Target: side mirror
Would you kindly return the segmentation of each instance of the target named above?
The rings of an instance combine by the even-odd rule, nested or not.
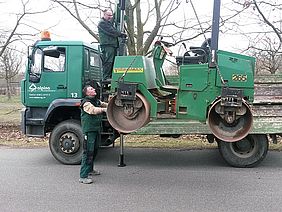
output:
[[[34,73],[30,73],[29,77],[29,81],[33,83],[38,83],[40,80],[40,75],[38,75]]]
[[[36,50],[35,48],[31,56],[31,62],[29,64],[29,71],[30,69],[29,76],[29,81],[35,83],[39,82],[40,80],[42,70],[43,52],[40,48],[37,48]]]

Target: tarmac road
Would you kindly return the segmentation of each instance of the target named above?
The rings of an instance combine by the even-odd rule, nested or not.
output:
[[[107,148],[100,151],[96,167],[103,173],[95,178],[95,183],[88,185],[78,183],[79,166],[70,166],[62,165],[54,159],[48,149],[6,149],[0,148],[0,211],[22,212],[41,211],[109,211],[113,212],[120,211],[205,211],[265,211],[281,211],[282,197],[282,152],[270,152],[264,161],[256,168],[243,169],[229,167],[223,160],[217,150],[190,150],[148,149],[125,149],[125,161],[128,165],[122,168],[117,167],[119,148]]]

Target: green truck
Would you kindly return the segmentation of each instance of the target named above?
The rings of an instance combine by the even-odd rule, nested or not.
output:
[[[151,56],[125,56],[121,55],[116,57],[110,85],[102,80],[102,68],[99,47],[81,42],[41,40],[37,42],[30,48],[25,78],[21,83],[21,94],[22,102],[25,107],[22,111],[22,130],[26,135],[43,137],[50,133],[49,138],[49,147],[54,157],[63,164],[76,164],[80,163],[82,152],[82,133],[80,123],[80,101],[84,84],[100,83],[100,97],[105,100],[110,99],[106,117],[104,117],[101,129],[101,145],[108,145],[114,143],[115,139],[120,136],[121,140],[121,166],[123,162],[123,134],[135,134],[148,135],[153,134],[178,136],[184,134],[196,134],[207,135],[208,142],[217,142],[221,154],[229,165],[237,167],[253,167],[264,159],[268,151],[269,136],[275,141],[282,133],[282,112],[281,78],[269,79],[254,79],[255,65],[255,58],[225,51],[218,50],[219,12],[220,0],[215,0],[212,34],[211,38],[198,47],[192,47],[183,55],[175,57],[179,74],[172,77],[166,76],[162,66],[169,51],[170,44],[161,40],[156,41]]]
[[[129,78],[134,74],[142,74],[140,67],[147,60],[153,60],[153,57],[146,59],[142,56],[138,56],[125,76],[123,82],[135,82],[138,97],[145,101],[152,101],[149,105],[152,109],[142,111],[142,115],[128,120],[134,120],[128,126],[137,128],[123,133],[144,134],[176,135],[187,134],[198,134],[207,135],[209,142],[218,141],[219,149],[224,158],[230,165],[242,167],[254,166],[264,158],[268,149],[268,134],[276,141],[276,136],[282,134],[282,94],[282,76],[255,77],[254,85],[252,75],[246,77],[252,80],[247,93],[251,102],[248,106],[252,114],[252,124],[246,124],[249,130],[244,131],[243,136],[247,131],[247,135],[235,142],[225,142],[224,138],[219,139],[214,135],[205,119],[208,112],[209,105],[214,105],[212,98],[218,99],[216,94],[212,96],[208,86],[213,86],[212,90],[218,90],[221,95],[221,84],[215,76],[216,72],[212,73],[205,63],[196,68],[197,64],[179,65],[183,69],[189,66],[185,71],[189,76],[167,76],[166,80],[171,83],[162,94],[156,92],[151,89],[147,89],[149,86]],[[82,135],[80,123],[80,111],[79,107],[82,87],[94,81],[101,82],[101,68],[100,53],[97,47],[82,42],[60,41],[39,41],[31,49],[25,78],[21,83],[21,95],[22,103],[26,106],[22,110],[22,131],[28,136],[35,136],[42,137],[49,134],[49,145],[52,153],[56,159],[65,164],[76,164],[80,162],[82,151]],[[116,58],[112,84],[113,94],[118,90],[118,78],[124,74],[124,69],[119,66],[126,67],[135,56],[127,56],[125,60],[121,56]],[[102,130],[101,141],[103,145],[111,144],[119,135],[105,117]],[[227,52],[219,51],[225,57],[238,56]],[[118,116],[118,121],[112,124],[121,132],[125,129],[119,129],[116,124],[123,122]],[[167,95],[179,87],[179,95]],[[115,107],[108,113],[112,115],[111,111],[115,111],[115,115],[120,116]],[[160,80],[154,80],[154,85],[158,88],[157,82],[161,86]],[[247,58],[252,64],[253,58],[239,56],[239,58]],[[256,156],[254,160],[250,162],[247,158]],[[193,80],[198,83],[193,88]],[[144,80],[141,76],[134,79]],[[155,99],[154,95],[162,95]],[[196,112],[189,114],[187,110]],[[191,101],[193,107],[189,109]],[[121,127],[128,127],[123,123]],[[246,119],[251,118],[250,113]],[[198,97],[200,102],[197,107]],[[238,163],[238,157],[242,162]],[[222,132],[218,131],[219,137]],[[157,46],[159,50],[163,47]],[[145,70],[149,70],[147,65]],[[143,94],[152,96],[147,97]]]

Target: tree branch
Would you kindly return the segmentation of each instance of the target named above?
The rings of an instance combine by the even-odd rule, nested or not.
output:
[[[282,38],[280,34],[274,25],[268,21],[258,6],[256,0],[253,0],[255,6],[261,16],[266,24],[271,27],[277,36],[280,42],[279,45],[278,49],[280,49],[282,44]]]
[[[61,1],[55,0],[51,0],[56,3],[57,3],[63,7],[67,12],[81,24],[83,28],[87,30],[90,35],[94,37],[98,42],[99,40],[99,38],[97,34],[91,30],[87,24],[80,18],[76,4],[76,0],[73,0],[73,2],[76,12],[77,12],[76,15],[73,14],[68,7],[66,7]]]

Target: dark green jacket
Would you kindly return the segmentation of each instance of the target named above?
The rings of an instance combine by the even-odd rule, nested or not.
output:
[[[122,36],[121,35],[121,33],[116,29],[111,21],[108,21],[103,18],[102,18],[99,23],[98,25],[98,29],[100,41],[100,45],[102,46],[105,45],[109,46],[118,47],[118,37]]]
[[[83,133],[96,131],[100,131],[102,118],[102,114],[95,115],[86,113],[83,109],[83,106],[86,102],[90,102],[92,104],[96,107],[100,107],[101,103],[97,98],[93,98],[85,97],[86,98],[82,99],[80,107],[81,107],[81,119],[82,129]]]

